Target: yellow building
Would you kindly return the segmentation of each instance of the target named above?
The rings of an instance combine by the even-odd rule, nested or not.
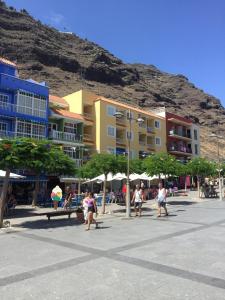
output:
[[[83,142],[88,150],[87,154],[84,153],[84,157],[96,152],[101,153],[107,152],[121,154],[126,152],[129,134],[129,123],[128,119],[130,111],[132,117],[131,130],[131,157],[134,158],[142,157],[148,153],[159,152],[166,152],[166,125],[165,118],[159,116],[152,112],[141,109],[138,107],[114,100],[99,96],[84,90],[80,90],[64,97],[64,99],[68,102],[71,112],[83,115],[84,119],[83,138]],[[118,120],[114,115],[117,111],[122,112],[124,116]],[[140,117],[144,119],[144,123],[139,124],[135,120]]]

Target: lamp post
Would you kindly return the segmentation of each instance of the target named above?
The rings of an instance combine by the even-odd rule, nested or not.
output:
[[[130,108],[127,115],[127,119],[129,123],[129,129],[127,133],[127,138],[128,142],[127,149],[127,172],[126,191],[126,218],[130,218],[131,216],[130,197],[130,179],[129,181],[130,175],[130,154],[131,136],[131,126],[132,120],[136,121],[139,125],[140,124],[144,122],[144,119],[139,117],[140,118],[134,119],[136,118],[132,118],[131,112]],[[115,112],[114,116],[119,119],[120,118],[124,117],[124,115],[122,112],[118,111],[116,112]]]
[[[215,133],[211,134],[210,133],[209,137],[213,138],[215,137],[217,141],[217,151],[218,165],[218,169],[216,169],[218,173],[219,177],[219,198],[222,202],[223,198],[222,190],[223,182],[223,176],[221,179],[221,175],[222,169],[220,169],[220,150],[219,139],[222,139],[223,137],[217,134],[213,134]]]

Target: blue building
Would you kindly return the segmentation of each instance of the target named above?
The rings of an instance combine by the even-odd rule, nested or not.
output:
[[[0,57],[0,137],[26,137],[39,139],[47,137],[48,133],[48,112],[49,90],[45,83],[38,83],[32,80],[26,80],[19,78],[16,65],[12,62]]]

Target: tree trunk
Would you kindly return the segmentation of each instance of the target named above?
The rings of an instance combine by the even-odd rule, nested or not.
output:
[[[198,196],[200,199],[200,179],[198,175],[197,177],[197,186]]]
[[[106,187],[107,179],[107,175],[105,175],[105,177],[103,186],[103,190],[102,205],[102,214],[105,214],[105,209],[106,195]]]
[[[0,228],[4,227],[3,226],[3,220],[5,207],[7,191],[8,187],[9,179],[10,175],[10,171],[11,170],[7,169],[5,175],[2,189],[0,197]]]
[[[32,205],[34,208],[37,204],[37,198],[39,191],[40,183],[39,179],[39,175],[37,175],[36,178],[35,185],[35,189],[33,194]]]
[[[185,193],[187,190],[187,186],[186,179],[186,175],[185,177]]]

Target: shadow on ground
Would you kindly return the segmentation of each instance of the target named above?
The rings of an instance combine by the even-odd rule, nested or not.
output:
[[[72,219],[53,219],[49,221],[44,219],[38,220],[26,221],[20,224],[16,225],[16,227],[24,228],[28,229],[44,229],[55,228],[73,226],[80,226],[84,223],[81,223],[78,219],[74,218],[70,218]]]
[[[29,208],[22,208],[18,206],[14,209],[9,211],[5,218],[8,219],[18,218],[22,218],[36,216],[37,214],[36,209],[31,207]]]
[[[113,209],[113,213],[125,213],[126,211],[126,207],[122,208],[116,209]],[[142,212],[146,212],[156,210],[151,208],[146,207],[142,207]],[[131,209],[131,212],[134,212],[134,207],[132,205]]]
[[[182,201],[177,200],[175,201],[167,201],[167,204],[172,205],[192,205],[198,203],[193,201],[189,201],[181,200]]]

